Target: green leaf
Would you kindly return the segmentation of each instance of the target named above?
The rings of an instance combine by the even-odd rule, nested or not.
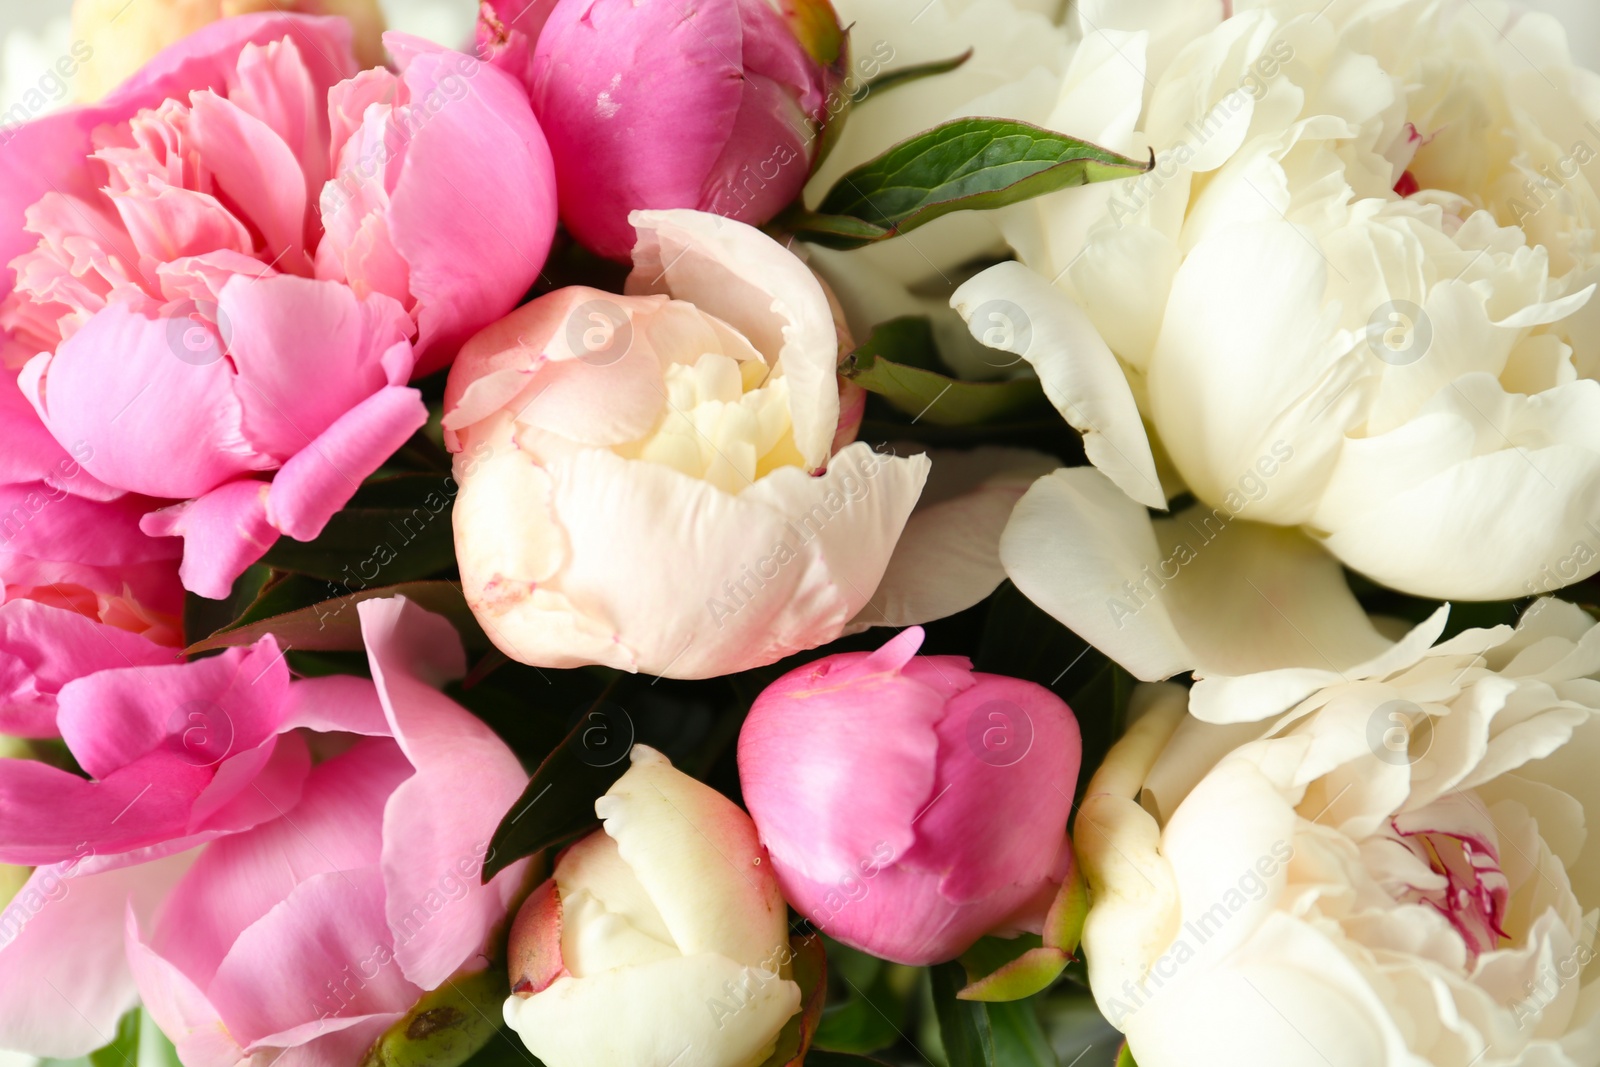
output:
[[[1114,1067],[1138,1067],[1129,1048],[1125,1041],[1121,1047]]]
[[[367,1052],[361,1067],[460,1067],[485,1046],[501,1027],[503,1004],[510,989],[505,972],[495,967],[469,975],[452,978],[438,989],[425,994],[409,1012],[388,1029]]]
[[[948,122],[905,141],[841,177],[813,213],[798,207],[783,215],[779,224],[803,239],[838,249],[856,248],[909,231],[955,210],[987,210],[1006,206],[1067,187],[1134,176],[1147,171],[1154,163],[1143,163],[1077,139],[1020,121],[967,117]]]
[[[890,70],[867,82],[853,95],[853,101],[857,106],[874,94],[885,92],[915,81],[952,72],[964,65],[974,55],[974,49],[969,48],[965,52],[947,59]]]
[[[905,976],[914,979],[915,972],[902,966],[891,964],[836,942],[829,942],[828,957],[838,975],[837,987],[847,992],[848,998],[825,1008],[815,1041],[815,1046],[838,1052],[869,1053],[890,1047],[900,1039],[905,1022],[912,985],[898,979]]]
[[[870,392],[880,396],[898,410],[913,416],[913,422],[924,420],[937,426],[965,426],[996,423],[1046,411],[1051,407],[1038,380],[1032,376],[997,382],[965,382],[919,365],[887,358],[891,352],[926,365],[928,356],[911,354],[918,351],[917,338],[926,332],[926,352],[932,352],[931,328],[925,319],[894,319],[875,328],[871,336],[839,365],[839,373]]]
[[[484,884],[515,861],[565,841],[574,839],[599,825],[593,804],[627,771],[634,733],[633,724],[624,710],[600,699],[591,706],[564,739],[537,768],[523,794],[503,818],[491,840],[481,879]]]
[[[451,568],[455,565],[451,507],[457,488],[454,478],[433,474],[413,474],[388,478],[363,485],[345,507],[331,517],[321,534],[309,543],[281,537],[261,560],[275,569],[294,572],[357,588],[381,580],[387,585],[419,579]]]
[[[988,1006],[979,1002],[959,1000],[957,994],[966,984],[966,971],[959,962],[952,961],[933,967],[930,972],[936,1014],[950,1067],[995,1067],[998,1063]]]
[[[185,593],[183,621],[185,640],[192,643],[228,626],[241,616],[258,597],[273,576],[271,568],[257,564],[249,567],[235,581],[228,597],[218,600],[204,598],[192,593]]]
[[[147,1010],[141,1008],[139,1012],[140,1018],[137,1061],[138,1067],[182,1067],[175,1048],[170,1039],[164,1034],[150,1017]]]
[[[220,648],[248,645],[268,633],[274,634],[282,646],[302,651],[357,651],[363,649],[357,604],[364,600],[402,595],[426,609],[446,616],[456,627],[469,649],[488,648],[488,641],[471,614],[458,585],[450,581],[420,581],[348,592],[341,586],[303,576],[287,576],[268,585],[238,619],[185,649],[189,655]]]
[[[791,954],[790,958],[791,978],[801,990],[801,1009],[787,1020],[778,1038],[774,1051],[761,1067],[799,1067],[804,1062],[815,1035],[827,996],[827,963],[822,936],[813,933],[805,936],[790,935]]]
[[[856,1054],[817,1049],[813,1049],[804,1060],[805,1067],[888,1067],[883,1061]]]

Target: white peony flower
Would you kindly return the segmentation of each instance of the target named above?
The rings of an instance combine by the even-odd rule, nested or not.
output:
[[[1155,505],[1180,481],[1204,504],[1256,522],[1303,528],[1345,563],[1392,587],[1426,596],[1493,600],[1549,590],[1600,569],[1600,301],[1591,300],[1599,275],[1600,77],[1572,66],[1560,24],[1494,0],[1239,0],[1226,20],[1215,0],[1151,0],[1133,5],[1083,4],[1085,35],[1066,77],[1107,116],[1137,101],[1125,133],[1106,125],[1110,148],[1157,151],[1157,169],[1139,179],[1053,195],[1012,211],[1006,229],[1027,268],[1005,263],[967,282],[953,301],[979,334],[998,303],[1010,302],[1028,322],[1025,351],[1069,422],[1109,444],[1090,458],[1133,498]],[[1295,453],[1258,498],[1236,490],[1282,444]],[[1136,415],[1106,399],[1120,389],[1137,399]],[[1088,76],[1120,69],[1133,88]],[[1171,26],[1188,25],[1194,39],[1172,40]]]
[[[1380,672],[1331,684],[1272,722],[1227,726],[1202,723],[1185,712],[1185,692],[1175,685],[1148,686],[1135,696],[1140,715],[1091,783],[1073,834],[1092,894],[1083,943],[1100,1011],[1125,1032],[1140,1067],[1271,1064],[1275,1067],[1502,1067],[1589,1067],[1600,1062],[1600,986],[1592,965],[1600,904],[1600,868],[1584,817],[1600,805],[1594,762],[1600,745],[1600,629],[1574,605],[1544,599],[1531,606],[1518,626],[1469,631]]]

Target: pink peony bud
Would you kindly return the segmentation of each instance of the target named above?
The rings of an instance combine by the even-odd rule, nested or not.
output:
[[[562,221],[580,242],[611,259],[627,260],[635,238],[627,216],[634,209],[694,208],[760,225],[798,196],[816,160],[827,118],[840,99],[829,100],[846,64],[846,41],[828,0],[703,0],[687,8],[675,3],[626,0],[560,0],[543,27],[534,55],[532,100],[555,157]]]
[[[784,675],[757,698],[739,738],[738,761],[744,798],[788,902],[828,935],[877,956],[917,966],[955,958],[982,935],[1039,931],[1056,889],[1070,871],[1072,857],[1065,831],[1081,757],[1080,731],[1070,709],[1048,689],[1020,679],[973,672],[963,657],[916,657],[924,632],[913,626],[873,653],[846,653],[825,658]]]

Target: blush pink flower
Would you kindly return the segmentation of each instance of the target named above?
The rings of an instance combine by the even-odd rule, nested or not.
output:
[[[19,129],[0,150],[0,249],[16,276],[0,280],[0,355],[51,434],[64,447],[88,446],[87,473],[113,489],[180,503],[145,517],[147,534],[185,538],[182,580],[191,591],[216,598],[281,535],[309,541],[368,476],[427,419],[410,378],[445,365],[462,339],[510,310],[537,276],[554,229],[553,171],[543,137],[522,93],[509,77],[477,60],[396,34],[387,40],[402,69],[357,72],[343,20],[264,14],[220,21],[167,50],[102,104],[52,115]],[[463,168],[462,159],[493,160],[493,166]]]
[[[875,652],[837,654],[789,672],[758,696],[739,737],[738,758],[743,796],[788,902],[829,936],[880,957],[918,966],[955,958],[982,935],[1040,932],[1045,915],[1072,862],[1066,827],[1081,757],[1079,728],[1069,708],[1049,690],[1024,680],[974,672],[965,657],[916,656],[924,631],[912,626]]]
[[[184,665],[103,671],[62,688],[60,734],[88,778],[31,761],[0,759],[0,861],[39,865],[18,899],[0,918],[0,1045],[41,1055],[74,1057],[101,1045],[121,1014],[138,999],[175,1043],[187,1067],[230,1064],[294,1049],[301,1064],[349,1064],[387,1025],[479,955],[521,877],[521,863],[480,887],[478,876],[494,826],[528,781],[514,755],[487,727],[436,689],[465,671],[464,652],[450,624],[398,599],[360,606],[373,681],[347,676],[292,681],[274,639]]]

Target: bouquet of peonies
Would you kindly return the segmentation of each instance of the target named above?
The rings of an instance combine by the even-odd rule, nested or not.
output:
[[[387,32],[371,0],[78,0],[70,39],[32,75],[8,47],[0,157],[0,1035],[6,1065],[73,1060],[90,1067],[1320,1067],[1600,1067],[1600,404],[1600,77],[1574,64],[1562,25],[1499,0],[1074,0],[565,0],[484,0],[470,41]]]

